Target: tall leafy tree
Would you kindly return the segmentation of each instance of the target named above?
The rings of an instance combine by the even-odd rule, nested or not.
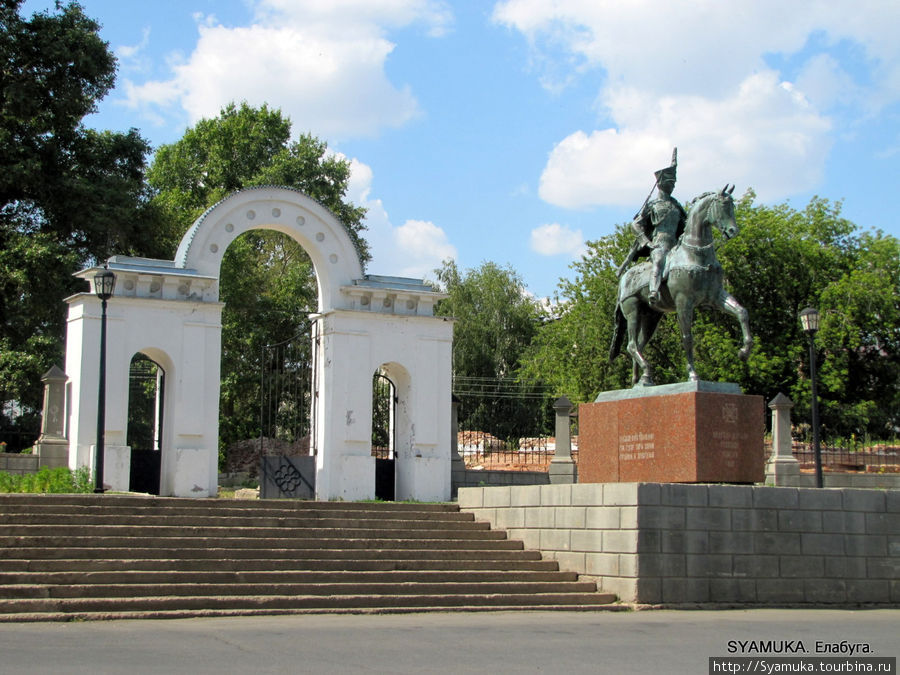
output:
[[[522,356],[533,338],[541,321],[541,308],[534,298],[528,294],[521,278],[515,271],[492,262],[484,262],[477,268],[461,273],[453,260],[444,263],[436,273],[440,286],[450,296],[437,305],[436,314],[454,318],[453,368],[456,394],[461,399],[460,424],[464,429],[486,431],[500,438],[512,440],[523,434],[538,435],[550,429],[541,428],[549,419],[542,407],[545,402],[541,390],[520,381],[518,377]]]
[[[367,245],[362,235],[365,210],[350,203],[345,197],[350,175],[349,162],[328,152],[326,144],[307,134],[291,141],[291,122],[279,112],[264,105],[257,108],[244,104],[226,106],[216,118],[199,120],[178,142],[160,147],[148,172],[149,182],[156,192],[153,203],[165,216],[165,230],[171,254],[192,222],[208,208],[237,189],[262,185],[281,185],[299,189],[329,208],[346,227],[364,261],[368,258]],[[228,247],[222,263],[220,296],[224,302],[222,341],[222,375],[220,437],[223,448],[234,442],[259,435],[259,408],[261,356],[263,346],[308,333],[306,316],[316,309],[317,291],[314,268],[301,245],[280,233],[260,231],[246,233]]]
[[[134,129],[124,134],[86,129],[83,120],[114,85],[115,58],[99,35],[99,25],[87,16],[77,3],[58,5],[53,12],[39,12],[27,19],[20,15],[22,0],[9,0],[0,6],[0,249],[0,400],[16,400],[27,409],[38,409],[41,398],[40,375],[54,363],[61,363],[65,309],[60,299],[83,288],[71,275],[81,266],[115,253],[153,253],[153,215],[144,178],[145,159],[150,147]]]
[[[781,391],[793,398],[797,418],[808,418],[810,391],[807,338],[801,330],[797,314],[806,306],[818,307],[823,321],[816,340],[820,353],[820,393],[824,433],[838,435],[860,434],[889,435],[900,425],[900,377],[900,320],[900,259],[897,239],[878,232],[864,232],[841,215],[841,204],[816,197],[801,211],[784,205],[770,206],[755,204],[752,192],[743,198],[736,211],[741,234],[721,247],[719,254],[735,294],[748,309],[758,344],[745,368],[737,368],[725,358],[738,343],[737,333],[718,317],[705,317],[701,329],[707,345],[706,370],[712,377],[737,381],[748,391],[763,394],[768,400]]]
[[[454,373],[458,375],[501,378],[515,375],[519,367],[520,357],[533,338],[541,319],[540,305],[527,292],[521,277],[512,269],[488,261],[462,275],[454,261],[448,260],[436,273],[439,285],[450,296],[438,304],[436,315],[455,317],[453,355]]]

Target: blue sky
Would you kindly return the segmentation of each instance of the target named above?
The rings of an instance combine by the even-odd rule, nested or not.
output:
[[[895,210],[900,142],[900,4],[895,1],[673,0],[503,0],[499,1],[383,0],[81,0],[119,59],[117,86],[88,123],[121,131],[136,126],[154,147],[179,140],[188,125],[216,114],[228,101],[269,102],[292,119],[295,133],[311,132],[354,163],[351,200],[369,208],[367,237],[374,248],[369,273],[426,277],[449,256],[468,269],[487,259],[516,268],[534,295],[550,296],[588,240],[603,236],[635,213],[653,184],[653,171],[668,164],[672,146],[679,146],[679,182],[673,195],[684,201],[708,189],[736,183],[736,195],[752,187],[761,201],[803,207],[814,194],[844,202],[844,215],[861,226],[900,236]],[[28,0],[24,13],[52,7],[52,2]]]

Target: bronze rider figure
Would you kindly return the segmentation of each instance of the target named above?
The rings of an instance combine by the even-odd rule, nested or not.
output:
[[[658,303],[660,298],[660,288],[663,278],[666,256],[683,232],[686,220],[685,210],[671,194],[676,183],[677,147],[673,151],[671,165],[655,172],[657,197],[652,200],[648,197],[641,209],[633,219],[631,226],[637,236],[630,252],[617,271],[619,278],[634,260],[639,258],[649,256],[651,263],[651,269],[649,301],[651,305]]]

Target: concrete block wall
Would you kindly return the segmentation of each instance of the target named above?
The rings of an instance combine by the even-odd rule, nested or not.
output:
[[[454,480],[454,488],[471,487],[509,486],[516,485],[544,485],[549,484],[549,474],[545,471],[530,472],[520,471],[488,470],[477,470],[468,469],[453,476]]]
[[[38,472],[39,458],[37,455],[22,454],[16,453],[0,453],[0,471],[12,474],[20,475],[34,473]]]
[[[526,546],[560,562],[560,568],[595,578],[603,590],[616,593],[622,601],[648,604],[729,603],[762,605],[809,604],[821,605],[867,603],[900,606],[900,491],[680,484],[624,483],[462,488],[459,492],[459,506],[523,542]]]
[[[831,472],[824,472],[823,477],[824,487],[879,489],[900,489],[900,473],[870,473],[848,472],[843,473]],[[815,487],[815,475],[810,473],[803,473],[798,475],[779,480],[767,475],[766,483],[778,486],[799,487]]]

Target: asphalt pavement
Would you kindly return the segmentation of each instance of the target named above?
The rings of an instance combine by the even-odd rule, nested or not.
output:
[[[709,656],[748,655],[748,649],[796,649],[799,642],[812,656],[818,643],[833,645],[869,645],[867,656],[900,657],[900,610],[753,610],[695,611],[431,613],[383,615],[315,615],[57,623],[0,623],[0,673],[128,673],[133,675],[163,673],[474,673],[654,673],[709,673]]]

